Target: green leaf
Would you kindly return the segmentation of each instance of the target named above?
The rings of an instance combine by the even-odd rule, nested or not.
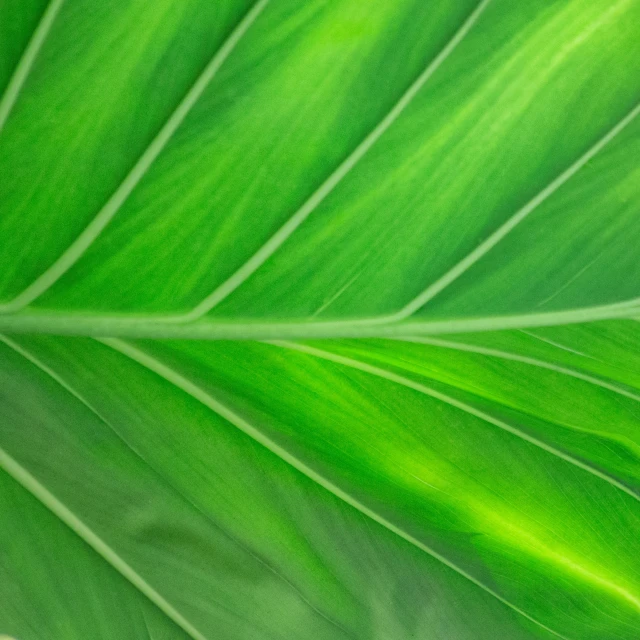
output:
[[[131,639],[434,640],[636,640],[640,626],[640,323],[640,273],[637,266],[640,132],[640,2],[633,0],[434,1],[288,0],[128,0],[7,0],[0,4],[0,539],[0,633],[19,640]]]
[[[639,240],[633,203],[638,199],[637,155],[640,126],[640,47],[636,28],[640,7],[637,2],[532,2],[526,8],[507,2],[379,2],[368,12],[355,0],[332,2],[219,2],[203,9],[203,2],[129,2],[124,12],[116,2],[57,1],[48,7],[4,93],[1,148],[3,182],[0,298],[5,299],[0,328],[16,330],[167,336],[268,337],[275,335],[356,335],[407,330],[397,324],[408,320],[420,332],[552,323],[628,315],[640,306],[639,280],[626,277],[636,262],[628,247]],[[28,13],[18,5],[9,16]]]

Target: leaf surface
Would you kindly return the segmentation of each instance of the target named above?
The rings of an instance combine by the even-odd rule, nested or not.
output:
[[[585,320],[630,313],[640,295],[636,278],[625,277],[636,264],[627,247],[634,243],[640,98],[637,2],[532,2],[526,8],[507,2],[377,2],[364,14],[359,2],[265,3],[219,2],[203,11],[201,2],[128,3],[127,11],[77,0],[62,4],[38,49],[0,138],[3,172],[13,175],[2,187],[2,319],[4,329],[147,334],[254,337],[244,324],[267,337],[283,323],[303,334],[367,334],[409,319],[422,332],[471,321],[555,323],[566,317]]]
[[[120,2],[8,0],[0,6],[0,176],[0,252],[0,632],[20,640],[99,638],[159,640],[337,640],[552,640],[636,640],[640,623],[640,328],[640,274],[637,263],[640,129],[640,3],[636,0],[455,1],[259,0]]]

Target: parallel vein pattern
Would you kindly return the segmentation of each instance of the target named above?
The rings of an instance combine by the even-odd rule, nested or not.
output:
[[[203,635],[154,589],[108,545],[88,527],[31,474],[26,470],[15,460],[0,448],[0,467],[40,501],[127,579],[140,591],[144,594],[170,618],[189,634],[195,640],[210,640]]]
[[[201,513],[218,529],[217,524],[211,520],[210,516],[172,485],[170,481],[145,460],[118,432],[116,428],[79,393],[53,370],[32,354],[6,336],[0,335],[0,341],[5,344],[41,370],[85,406],[121,440],[132,453],[155,472],[159,477],[165,483],[183,499]],[[53,497],[34,480],[40,489],[34,490],[32,482],[23,485],[29,490],[78,534],[110,562],[115,553],[106,555],[101,551],[109,546],[104,544],[95,547],[94,540],[100,538],[95,534],[87,540],[83,534],[91,529],[85,525],[78,526],[79,519],[73,517],[69,520],[70,510]],[[205,636],[196,630],[195,626],[188,621],[188,617],[182,614],[154,589],[148,586],[140,591],[196,640],[199,640]],[[223,531],[234,543],[245,549],[250,556],[266,568],[295,592],[305,604],[331,624],[347,635],[343,629],[316,607],[283,575],[248,549],[238,540]],[[15,474],[15,470],[19,464],[15,463],[4,469],[19,481],[30,476],[27,472]],[[136,587],[141,583],[146,584],[144,577],[137,574],[131,567],[129,571],[123,572],[124,577],[129,579],[133,571],[139,578],[131,583]],[[112,565],[119,571],[127,563],[122,560]]]
[[[0,313],[10,313],[18,311],[32,302],[46,291],[76,263],[102,233],[143,178],[209,85],[225,61],[250,27],[267,5],[270,0],[259,0],[241,21],[209,63],[159,132],[131,170],[125,179],[103,207],[67,250],[40,276],[12,301],[0,306]]]
[[[455,15],[443,0],[442,11],[419,9],[434,18],[428,38],[413,25],[412,68],[369,107],[350,103],[378,82],[389,83],[398,62],[389,51],[391,35],[378,33],[387,19],[397,30],[409,19],[411,6],[381,7],[363,22],[358,6],[302,9],[285,4],[265,13],[266,0],[254,4],[216,53],[202,52],[206,67],[184,97],[147,148],[105,205],[69,247],[67,240],[46,259],[33,248],[12,259],[10,252],[26,241],[27,233],[7,223],[5,288],[9,301],[0,305],[0,330],[139,337],[268,338],[397,336],[551,325],[637,315],[639,299],[634,269],[623,243],[637,234],[632,208],[638,196],[632,159],[637,145],[638,90],[624,62],[633,58],[633,39],[626,30],[637,10],[634,2],[620,2],[608,7],[573,3],[551,7],[538,0],[524,13],[498,0],[471,3]],[[21,228],[21,213],[35,198],[18,178],[8,190],[7,219]],[[586,94],[604,83],[606,87],[576,119],[568,117]],[[34,229],[64,224],[62,214],[39,211]],[[55,119],[43,118],[30,134],[60,136]],[[338,17],[361,25],[347,40],[335,34]],[[205,89],[235,49],[218,93]],[[429,47],[439,25],[455,35],[443,46]],[[7,142],[9,166],[19,145],[13,128]],[[345,76],[345,95],[331,102],[327,87],[341,86]],[[317,108],[323,112],[316,136],[307,121]],[[328,154],[330,138],[343,128],[348,135]],[[245,144],[244,129],[252,147],[246,161],[233,145]],[[302,54],[310,81],[292,72]],[[278,94],[272,115],[259,102]],[[283,213],[307,196],[302,205],[282,224]],[[386,75],[378,79],[368,67],[377,62]],[[518,194],[539,192],[523,207]],[[34,94],[51,89],[39,76]],[[550,220],[558,223],[558,234],[549,238]],[[69,215],[84,214],[83,205],[73,206]],[[54,261],[43,273],[32,265]],[[32,284],[10,285],[13,275]],[[611,42],[611,50],[603,57],[602,42]],[[299,190],[287,200],[286,190],[293,185]],[[502,146],[511,160],[499,162]],[[505,38],[503,20],[513,25]],[[222,283],[203,297],[213,281]],[[424,281],[433,283],[416,295]]]
[[[444,347],[453,350],[466,351],[523,363],[543,368],[585,381],[589,383],[609,390],[640,402],[640,395],[601,379],[572,369],[538,359],[498,350],[451,341],[432,338],[415,338],[407,337],[400,340]]]
[[[445,62],[474,26],[492,0],[482,0],[454,36],[414,82],[382,120],[311,196],[267,242],[241,267],[236,272],[196,306],[193,310],[178,319],[182,323],[196,320],[210,311],[240,286],[274,254],[289,238],[297,229],[335,189],[394,123],[428,81]]]
[[[17,0],[0,9],[0,173],[0,574],[0,635],[22,638],[133,640],[405,640],[410,637],[464,640],[636,640],[640,617],[640,335],[639,209],[640,205],[640,1],[636,0],[432,0],[308,0],[154,0]]]
[[[527,433],[522,430],[470,405],[422,384],[379,367],[374,366],[358,360],[306,345],[283,341],[272,341],[268,343],[287,349],[295,350],[356,369],[391,381],[437,399],[506,431],[578,467],[611,484],[640,502],[640,497],[637,493],[612,476],[602,472],[592,465],[576,458]],[[640,607],[640,601],[635,601]]]
[[[512,609],[554,635],[565,640],[569,639],[549,628],[504,598],[455,564],[381,516],[335,485],[260,432],[257,428],[189,380],[174,371],[169,367],[137,348],[125,342],[114,339],[101,339],[100,341],[129,357],[164,378],[220,415],[242,431],[332,493],[377,522],[435,558],[486,591]]]
[[[386,319],[391,322],[402,320],[414,313],[446,288],[481,259],[498,244],[534,211],[572,178],[634,121],[640,113],[640,104],[638,104],[620,121],[583,155],[524,206],[497,229],[477,247],[439,279],[428,287],[420,294],[399,311]],[[635,299],[622,304],[636,304]]]

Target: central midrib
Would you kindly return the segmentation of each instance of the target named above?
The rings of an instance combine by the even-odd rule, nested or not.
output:
[[[0,332],[85,336],[105,336],[129,338],[258,340],[281,339],[403,337],[493,331],[573,324],[616,319],[633,319],[640,316],[640,298],[614,304],[552,312],[495,316],[425,320],[410,319],[400,322],[385,322],[385,317],[341,320],[251,320],[244,318],[199,321],[187,324],[168,323],[164,315],[94,315],[78,313],[32,312],[6,315],[0,314]]]

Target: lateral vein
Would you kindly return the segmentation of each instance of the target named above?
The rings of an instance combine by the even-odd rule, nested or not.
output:
[[[564,640],[569,639],[540,622],[442,555],[368,507],[317,472],[272,440],[258,429],[192,381],[186,378],[167,365],[147,353],[132,345],[121,340],[110,338],[102,338],[101,342],[112,347],[166,380],[200,402],[257,442],[312,480],[354,508],[439,561],[471,582],[513,610],[552,634]]]
[[[407,90],[391,110],[295,213],[240,268],[190,311],[185,314],[170,318],[174,322],[190,322],[196,320],[206,314],[240,286],[274,254],[315,210],[334,190],[394,123],[426,83],[442,65],[464,39],[492,0],[482,0],[453,37]]]
[[[151,464],[122,436],[111,422],[106,418],[88,401],[57,373],[27,350],[6,336],[0,334],[0,342],[2,342],[50,377],[66,391],[83,405],[111,430],[117,439],[123,443],[144,465],[150,468],[153,472],[166,486],[200,514],[214,527],[225,535],[228,539],[241,548],[257,562],[292,589],[309,608],[321,617],[344,633],[346,637],[350,637],[346,630],[319,609],[301,592],[299,588],[271,565],[213,520],[210,515],[178,488],[161,472]]]
[[[578,467],[623,491],[640,502],[640,496],[631,489],[615,478],[602,472],[588,464],[507,423],[454,398],[429,387],[379,367],[351,358],[306,345],[284,341],[274,340],[265,342],[283,348],[297,351],[368,373],[422,393],[456,408],[497,427],[573,465]]]
[[[45,42],[65,0],[50,0],[32,36],[19,61],[0,101],[0,132],[2,131],[27,80],[37,57]]]
[[[190,623],[102,539],[16,460],[0,447],[0,467],[26,490],[27,490],[92,548],[132,584],[190,636],[194,640],[209,640]]]
[[[640,402],[640,395],[636,394],[602,379],[570,368],[561,366],[542,360],[499,350],[451,341],[431,338],[413,337],[397,338],[398,341],[426,344],[449,349],[473,353],[514,361],[549,370],[571,377],[582,380],[593,385],[598,386]]]
[[[67,249],[58,257],[56,261],[10,302],[0,305],[0,313],[9,313],[16,312],[32,302],[44,293],[76,263],[91,246],[112,220],[159,156],[238,43],[268,4],[269,0],[259,0],[244,17],[213,57],[166,122],[123,181],[103,207]]]
[[[506,237],[534,211],[580,171],[590,161],[622,132],[640,113],[640,104],[638,104],[629,112],[611,129],[577,160],[499,227],[486,239],[453,267],[397,312],[387,317],[388,321],[397,321],[405,319],[413,314],[448,287],[488,253]]]

